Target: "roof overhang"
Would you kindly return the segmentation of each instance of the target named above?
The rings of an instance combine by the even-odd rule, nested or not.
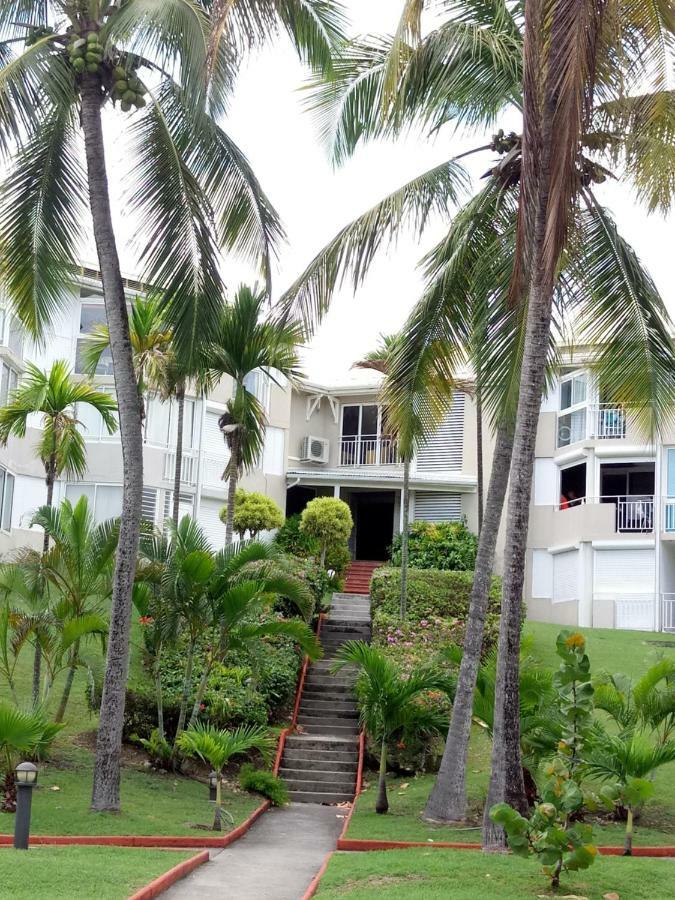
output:
[[[309,486],[338,485],[342,487],[365,487],[385,489],[403,489],[403,476],[401,467],[394,467],[390,469],[376,468],[370,471],[366,467],[357,469],[336,468],[288,469],[287,474],[287,486],[304,485]],[[410,488],[419,491],[436,491],[441,490],[462,493],[474,493],[478,485],[475,476],[454,472],[438,473],[410,473]]]

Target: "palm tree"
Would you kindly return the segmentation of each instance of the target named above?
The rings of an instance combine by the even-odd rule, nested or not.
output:
[[[3,800],[0,810],[13,813],[16,809],[15,768],[19,755],[36,755],[39,751],[47,748],[62,726],[47,723],[41,713],[36,711],[25,712],[0,701],[0,766],[3,772]]]
[[[468,352],[478,376],[481,406],[488,404],[497,439],[478,552],[471,608],[450,732],[436,786],[427,807],[428,817],[448,821],[464,818],[465,774],[473,694],[480,655],[489,582],[511,461],[523,347],[526,341],[526,303],[513,301],[512,280],[523,137],[498,131],[482,149],[502,157],[488,172],[489,182],[458,214],[448,236],[425,261],[430,287],[405,329],[410,350],[400,359],[411,380],[419,375],[419,352],[432,343],[437,347],[439,377],[452,377]],[[316,105],[322,127],[338,161],[350,154],[361,139],[396,135],[415,124],[433,133],[449,122],[490,128],[508,107],[523,108],[522,71],[524,23],[521,5],[448,2],[446,19],[422,38],[419,17],[425,3],[407,0],[396,36],[350,44],[331,80],[317,83]],[[586,308],[585,342],[607,341],[594,362],[608,366],[619,395],[634,386],[633,402],[643,419],[665,417],[672,388],[667,316],[652,282],[591,192],[592,182],[606,179],[602,150],[608,147],[613,161],[624,160],[643,197],[653,207],[667,208],[672,184],[671,172],[655,160],[668,157],[667,116],[673,99],[659,86],[651,95],[616,95],[616,86],[635,89],[642,63],[637,63],[629,79],[606,77],[611,67],[603,61],[603,99],[594,109],[594,131],[584,137],[584,155],[579,165],[584,198],[566,242],[570,275],[557,278],[557,292],[565,291],[570,309]],[[455,158],[403,186],[344,229],[317,256],[283,298],[283,315],[299,315],[309,331],[326,311],[335,288],[348,273],[355,288],[362,283],[377,252],[408,223],[421,235],[431,213],[447,214],[465,180]],[[621,41],[634,32],[638,45],[648,45],[644,60],[657,63],[669,42],[658,43],[663,23],[647,9],[621,4],[618,34]],[[523,794],[518,775],[517,678],[513,670],[510,676],[509,758],[514,771],[499,783],[514,786],[510,802],[522,807]],[[509,527],[508,539],[525,547],[526,529]],[[504,623],[515,629],[516,603],[508,601]],[[518,637],[511,631],[511,669],[517,667]],[[620,289],[624,301],[618,306],[613,287]],[[633,59],[633,51],[619,52],[621,59]],[[550,330],[546,330],[546,354],[550,353]],[[496,744],[503,745],[501,723]]]
[[[63,474],[70,478],[82,478],[86,471],[86,448],[77,417],[79,405],[89,405],[99,413],[109,433],[113,433],[117,428],[115,413],[118,406],[108,393],[95,389],[91,384],[73,379],[71,369],[64,360],[54,361],[48,373],[28,362],[22,383],[9,399],[8,405],[0,409],[0,442],[5,446],[10,436],[25,437],[30,415],[41,414],[42,432],[35,450],[44,465],[47,490],[46,503],[52,507],[55,480]],[[36,641],[33,674],[33,701],[35,705],[40,690],[41,668],[41,645]],[[42,551],[47,553],[49,546],[49,534],[45,530]]]
[[[90,630],[87,634],[105,634],[108,604],[112,595],[112,580],[119,527],[117,521],[109,521],[96,525],[87,498],[83,495],[74,506],[65,498],[57,509],[42,506],[35,515],[33,522],[42,526],[53,541],[53,547],[43,561],[43,575],[49,585],[53,605],[67,612],[68,620],[98,627],[96,631]],[[72,644],[65,683],[55,718],[56,722],[63,722],[77,668],[84,664],[81,654],[81,640],[77,639]]]
[[[415,453],[438,425],[451,405],[455,382],[448,379],[431,379],[426,377],[428,366],[419,365],[425,376],[412,386],[406,378],[404,390],[400,390],[395,371],[394,360],[404,335],[381,336],[381,345],[356,364],[356,367],[376,370],[386,375],[380,391],[385,404],[387,424],[397,441],[399,455],[403,463],[402,516],[401,543],[401,579],[400,618],[405,619],[407,607],[407,582],[408,578],[410,515],[410,469]]]
[[[216,793],[214,821],[212,830],[220,831],[222,827],[222,780],[223,770],[229,761],[235,756],[249,753],[253,750],[257,750],[262,754],[264,759],[268,759],[275,741],[267,729],[260,726],[244,725],[232,731],[216,729],[210,726],[197,723],[194,727],[182,734],[179,742],[180,748],[185,754],[199,758],[212,767],[216,774]]]
[[[657,769],[675,760],[675,740],[654,744],[648,733],[634,728],[621,735],[610,734],[598,723],[589,740],[589,748],[584,757],[583,768],[585,773],[609,784],[613,790],[612,796],[626,815],[626,829],[624,845],[624,855],[632,856],[633,824],[635,811],[655,792],[651,778]]]
[[[443,735],[447,720],[435,705],[425,705],[421,702],[427,693],[434,691],[452,692],[452,682],[435,666],[420,667],[407,678],[403,677],[393,662],[379,650],[359,641],[347,641],[339,650],[331,670],[334,674],[348,665],[357,665],[358,673],[356,688],[362,725],[373,740],[380,745],[380,759],[378,789],[375,811],[380,814],[386,813],[389,807],[387,795],[387,750],[389,742],[406,733],[412,733],[419,737]]]
[[[135,216],[142,278],[167,297],[165,314],[185,357],[191,358],[197,336],[212,333],[219,315],[222,286],[219,271],[219,248],[235,251],[260,264],[269,281],[271,251],[282,235],[279,221],[243,154],[216,122],[224,114],[244,51],[284,29],[309,65],[328,71],[334,49],[341,36],[342,19],[339,5],[318,0],[292,0],[288,2],[240,0],[217,5],[218,19],[211,20],[212,4],[206,0],[98,0],[70,5],[56,0],[8,0],[0,10],[0,148],[11,159],[0,206],[0,242],[3,247],[2,281],[12,306],[32,335],[38,339],[55,311],[64,301],[63,285],[73,276],[88,209],[91,214],[110,336],[124,462],[123,501],[102,709],[98,733],[92,807],[99,810],[118,810],[122,716],[127,669],[132,592],[140,524],[143,481],[141,411],[129,332],[126,299],[112,220],[102,121],[104,107],[118,104],[130,123],[126,179],[129,184],[129,211]],[[153,81],[151,91],[138,75]],[[210,40],[211,31],[227,39]],[[82,143],[86,167],[80,163]]]
[[[297,326],[263,316],[266,299],[265,292],[257,288],[252,289],[242,285],[235,294],[233,302],[222,307],[219,324],[204,352],[208,361],[210,376],[214,381],[227,374],[233,381],[233,396],[227,403],[226,412],[220,417],[219,425],[229,452],[229,459],[222,478],[228,482],[226,530],[226,545],[233,541],[233,523],[237,483],[242,472],[252,467],[261,455],[264,442],[266,414],[259,400],[245,385],[246,378],[259,371],[276,384],[278,375],[291,377],[299,375],[299,359],[296,346],[301,342],[301,329]]]

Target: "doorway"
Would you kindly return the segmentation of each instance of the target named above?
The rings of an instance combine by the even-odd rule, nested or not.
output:
[[[386,491],[354,491],[351,497],[351,506],[355,524],[355,560],[383,561],[387,559],[393,539],[394,527],[395,493]]]

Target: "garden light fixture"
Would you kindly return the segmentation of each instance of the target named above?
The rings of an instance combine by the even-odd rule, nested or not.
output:
[[[37,782],[38,770],[32,762],[23,762],[18,765],[15,771],[17,792],[17,802],[15,822],[14,849],[27,850],[29,846],[30,820],[31,816],[32,792]]]

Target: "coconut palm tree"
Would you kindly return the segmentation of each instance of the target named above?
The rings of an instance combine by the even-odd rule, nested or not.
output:
[[[3,247],[2,282],[13,308],[29,331],[38,338],[65,297],[62,285],[71,278],[90,211],[110,334],[124,464],[123,505],[92,803],[97,810],[119,808],[119,760],[134,573],[140,525],[143,477],[141,411],[129,332],[125,293],[112,219],[103,129],[103,108],[129,126],[125,179],[139,247],[140,277],[165,295],[167,319],[187,359],[192,355],[196,338],[213,330],[219,314],[222,286],[219,271],[220,248],[247,256],[269,276],[270,253],[282,234],[279,221],[241,151],[217,123],[226,109],[245,50],[285,30],[305,61],[318,69],[328,69],[343,26],[339,4],[322,0],[263,1],[239,0],[218,6],[218,21],[211,21],[212,3],[205,0],[93,0],[89,3],[63,3],[58,0],[8,0],[0,10],[0,149],[10,159],[0,207],[0,241]],[[211,42],[212,29],[226,39]]]
[[[194,727],[182,733],[179,743],[181,751],[187,755],[199,758],[210,766],[216,774],[216,793],[214,821],[212,830],[219,832],[222,828],[222,781],[223,769],[232,758],[256,750],[260,752],[265,760],[269,759],[274,743],[274,739],[267,729],[259,726],[243,725],[232,731],[215,729],[211,726],[197,723]]]
[[[386,779],[388,743],[404,733],[413,733],[419,737],[443,735],[447,720],[436,706],[421,703],[425,695],[435,690],[452,694],[452,681],[435,666],[419,667],[406,678],[401,675],[394,663],[379,650],[361,641],[347,641],[340,647],[331,670],[334,674],[350,664],[358,667],[356,690],[362,724],[368,734],[380,747],[380,758],[378,792],[375,809],[376,813],[383,814],[389,810]]]
[[[46,498],[47,506],[52,506],[55,480],[62,475],[71,478],[82,478],[86,471],[86,446],[77,416],[79,405],[89,405],[99,413],[109,433],[114,433],[117,428],[116,411],[118,406],[108,393],[98,390],[86,382],[75,380],[68,364],[62,360],[56,360],[47,373],[30,363],[26,363],[26,372],[19,387],[8,400],[8,405],[0,409],[0,442],[5,446],[10,436],[25,437],[30,415],[41,415],[41,435],[35,449],[44,467],[47,492]],[[36,641],[33,674],[33,702],[37,703],[40,688],[41,670],[41,645]],[[43,553],[49,549],[49,535],[45,530],[43,542]]]
[[[426,811],[430,817],[450,821],[463,818],[466,804],[464,783],[473,693],[480,654],[489,580],[510,468],[523,348],[526,342],[526,303],[513,301],[512,282],[523,137],[500,130],[477,151],[490,151],[501,159],[489,169],[489,183],[458,214],[448,237],[427,260],[429,278],[437,282],[405,329],[412,339],[405,363],[411,376],[418,374],[417,356],[429,341],[439,347],[438,371],[450,378],[469,350],[480,380],[480,404],[493,400],[492,423],[498,433],[479,546],[469,622],[451,729],[437,784]],[[651,94],[639,94],[642,57],[626,78],[611,78],[608,57],[603,57],[602,94],[593,111],[593,130],[585,133],[578,181],[584,188],[578,216],[586,236],[571,228],[565,238],[571,276],[557,278],[556,291],[566,290],[573,309],[584,301],[590,313],[583,336],[591,341],[617,335],[617,340],[598,358],[612,371],[619,393],[627,391],[626,366],[634,367],[632,379],[643,418],[665,417],[672,388],[670,342],[662,303],[651,281],[590,189],[608,176],[602,161],[623,162],[649,206],[667,208],[672,184],[671,171],[655,160],[669,158],[671,93],[648,77],[641,81],[657,85]],[[523,9],[520,5],[447,2],[440,25],[422,37],[419,17],[425,3],[407,0],[395,37],[352,43],[329,82],[317,85],[316,105],[323,130],[338,161],[349,155],[362,138],[397,135],[414,124],[434,133],[448,123],[492,126],[509,107],[522,110]],[[453,159],[407,184],[346,227],[317,256],[283,298],[283,314],[298,314],[310,330],[328,307],[334,289],[349,274],[355,288],[362,282],[377,251],[408,224],[420,235],[432,213],[447,214],[463,183],[458,161]],[[634,41],[646,48],[644,64],[659,63],[670,44],[658,38],[669,23],[647,8],[620,3],[615,34],[618,43]],[[524,796],[519,779],[517,677],[510,671],[509,757],[514,771],[499,783],[514,787],[509,801],[521,807]],[[509,540],[524,553],[526,528],[508,529]],[[482,347],[511,362],[492,366],[475,352]],[[504,623],[516,629],[516,603],[508,601]],[[617,317],[613,286],[621,285],[626,302]],[[489,318],[485,318],[486,300],[501,298]],[[617,332],[622,331],[630,352],[622,351]],[[518,649],[518,638],[511,632],[510,650]],[[634,51],[621,51],[616,56],[632,60]],[[517,667],[518,652],[510,653],[511,669]],[[550,354],[550,333],[547,329],[545,357]],[[524,493],[520,498],[523,521],[526,517]],[[496,744],[502,747],[500,722]],[[618,84],[629,93],[616,94]]]
[[[230,304],[222,306],[219,324],[204,351],[208,361],[210,377],[215,381],[227,374],[233,381],[233,396],[227,403],[226,412],[220,417],[219,425],[229,452],[229,459],[222,477],[228,482],[226,530],[226,545],[233,541],[233,521],[237,484],[241,473],[252,467],[259,458],[264,444],[266,413],[259,400],[246,386],[246,379],[258,371],[277,384],[278,376],[292,377],[300,375],[297,348],[302,339],[300,329],[297,325],[275,320],[264,314],[266,296],[263,290],[241,285]]]

